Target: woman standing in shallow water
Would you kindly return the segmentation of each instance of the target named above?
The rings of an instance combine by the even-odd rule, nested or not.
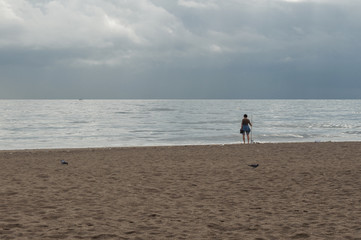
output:
[[[243,136],[243,141],[245,145],[245,134],[247,134],[247,139],[249,145],[249,136],[250,130],[251,132],[250,126],[252,126],[252,124],[248,118],[247,114],[244,114],[244,118],[242,120],[241,133]]]

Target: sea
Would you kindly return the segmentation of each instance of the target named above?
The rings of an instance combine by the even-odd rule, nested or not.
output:
[[[240,143],[242,138],[239,132],[243,115],[247,114],[253,125],[250,137],[252,143],[309,142],[320,142],[361,141],[361,100],[243,100],[239,99],[225,100],[100,100],[75,99],[77,100],[0,100],[0,150],[34,149],[81,148],[107,147],[152,146],[196,145],[223,144],[233,144]]]

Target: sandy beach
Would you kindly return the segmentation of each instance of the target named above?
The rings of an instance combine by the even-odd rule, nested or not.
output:
[[[361,142],[325,143],[239,144],[228,145],[114,148],[0,151],[0,239],[138,239],[250,239],[254,240],[271,239],[361,239]],[[253,168],[247,165],[258,163],[259,167]],[[69,165],[61,165],[62,158]]]

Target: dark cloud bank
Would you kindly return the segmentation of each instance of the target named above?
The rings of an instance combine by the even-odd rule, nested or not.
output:
[[[360,54],[361,4],[357,1],[291,1],[265,0],[195,1],[137,0],[131,1],[91,0],[20,1],[0,0],[0,73],[0,98],[359,98],[361,94],[361,71],[359,65]]]

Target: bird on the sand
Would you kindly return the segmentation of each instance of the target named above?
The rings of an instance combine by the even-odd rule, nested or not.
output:
[[[68,165],[68,162],[64,161],[66,160],[61,160],[61,164]]]
[[[253,168],[256,168],[260,165],[258,164],[249,164],[251,165],[247,165]]]

